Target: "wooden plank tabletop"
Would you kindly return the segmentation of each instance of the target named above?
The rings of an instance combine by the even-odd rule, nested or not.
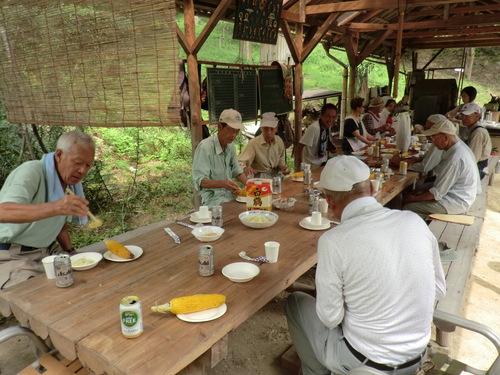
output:
[[[0,312],[7,317],[12,312],[23,325],[28,325],[40,338],[50,337],[55,347],[68,359],[79,358],[84,366],[97,374],[175,374],[195,360],[229,332],[237,327],[317,263],[316,242],[323,231],[310,231],[300,227],[299,222],[308,215],[303,183],[284,181],[284,194],[294,193],[299,199],[293,211],[274,211],[281,217],[273,227],[258,230],[246,227],[238,220],[238,214],[246,210],[246,205],[234,201],[223,205],[225,234],[212,244],[215,252],[215,275],[208,277],[198,276],[197,253],[201,243],[190,234],[191,229],[172,223],[167,224],[183,241],[176,245],[163,229],[167,222],[158,223],[115,237],[121,243],[140,246],[145,252],[141,257],[131,262],[119,263],[103,260],[93,269],[74,273],[74,284],[67,288],[58,288],[53,281],[41,276],[19,284],[0,293]],[[187,323],[170,314],[165,315],[152,313],[150,307],[156,303],[165,303],[176,297],[200,293],[221,293],[227,297],[227,313],[218,319],[202,323]],[[264,254],[264,241],[280,241],[279,262],[272,264],[260,264],[261,273],[251,282],[240,284],[231,282],[221,274],[222,266],[242,260],[237,254],[244,249],[251,258]],[[142,302],[144,332],[139,338],[127,339],[121,335],[119,309],[120,299],[129,295],[137,295]],[[404,181],[399,181],[402,176],[393,176],[394,180],[386,183],[388,190],[378,195],[377,199],[383,202],[398,193],[416,177],[409,174]],[[89,245],[92,250],[105,251],[104,244]],[[318,171],[312,174],[320,176]]]

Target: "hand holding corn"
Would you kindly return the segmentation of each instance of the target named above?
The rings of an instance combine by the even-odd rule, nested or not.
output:
[[[170,302],[160,305],[152,306],[151,308],[153,312],[164,313],[170,312],[174,314],[183,314],[206,310],[220,306],[226,302],[226,296],[219,294],[202,294],[200,295],[189,296],[174,298]]]

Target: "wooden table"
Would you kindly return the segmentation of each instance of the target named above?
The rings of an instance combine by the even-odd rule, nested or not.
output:
[[[275,226],[259,230],[248,228],[239,221],[238,214],[246,209],[245,205],[234,201],[223,205],[225,234],[212,244],[215,251],[215,275],[208,277],[198,276],[197,253],[201,243],[190,234],[191,229],[172,223],[160,222],[115,237],[119,242],[141,246],[145,251],[141,257],[131,262],[117,263],[103,260],[93,269],[74,273],[74,284],[67,288],[56,288],[54,281],[40,276],[0,292],[0,313],[6,317],[13,313],[22,325],[29,326],[41,339],[49,337],[63,356],[69,359],[79,358],[84,366],[97,374],[132,375],[176,374],[205,353],[215,344],[289,286],[317,262],[316,246],[318,238],[323,232],[305,230],[297,224],[308,215],[304,194],[296,193],[299,201],[293,212],[276,211],[280,217]],[[219,319],[202,323],[187,323],[170,314],[164,315],[151,312],[150,306],[168,301],[175,297],[201,293],[221,293],[227,297],[227,312]],[[243,250],[251,257],[264,255],[264,241],[273,240],[281,243],[279,261],[273,264],[260,264],[260,275],[250,282],[241,284],[231,282],[221,274],[222,266],[243,260],[237,254]],[[121,335],[119,305],[121,298],[135,294],[142,302],[144,332],[139,338],[127,339]],[[415,178],[410,172],[402,182],[397,175],[376,198],[383,203],[400,192]],[[304,190],[303,183],[285,182],[283,194]],[[176,245],[163,229],[167,225],[180,236],[182,243]],[[102,242],[80,250],[105,250]]]

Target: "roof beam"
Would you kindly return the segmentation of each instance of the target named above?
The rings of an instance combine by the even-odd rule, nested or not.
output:
[[[487,47],[500,46],[500,38],[497,38],[493,40],[477,41],[473,41],[475,40],[470,41],[466,39],[459,42],[453,42],[431,43],[415,43],[408,47],[415,50],[418,49],[429,49],[446,48],[483,47]]]
[[[388,35],[392,34],[394,32],[391,30],[387,30],[383,33],[375,40],[367,46],[366,46],[358,57],[357,60],[358,65],[363,62],[366,58],[374,52],[377,47],[379,47],[382,42],[386,39]]]
[[[426,31],[408,32],[404,33],[404,39],[411,38],[425,37],[427,36],[431,37],[442,36],[450,36],[459,35],[466,36],[482,34],[495,33],[500,33],[500,27],[481,27],[477,28],[460,28],[456,30],[434,30]],[[388,39],[395,39],[397,35],[393,34],[388,37]]]
[[[450,28],[461,25],[461,27],[485,25],[490,24],[499,24],[499,18],[498,14],[493,14],[491,15],[480,15],[474,16],[454,17],[447,20],[439,19],[441,20],[436,20],[404,23],[403,28],[406,29],[433,29],[431,28],[440,29]],[[381,30],[398,30],[399,25],[397,24],[359,23],[350,23],[345,26],[350,29],[362,32]]]
[[[487,11],[491,11],[500,10],[500,4],[491,4],[487,5],[472,6],[464,7],[455,7],[449,9],[449,15],[456,14],[462,14],[478,12]],[[439,9],[432,9],[420,11],[414,11],[410,13],[412,17],[438,16],[443,14],[444,10],[443,7]]]
[[[425,38],[415,38],[410,41],[416,43],[431,43],[454,42],[459,42],[464,40],[464,36],[456,36],[452,37],[447,37]],[[470,35],[467,36],[467,41],[472,41],[472,40],[476,41],[481,40],[491,40],[500,39],[500,33],[496,34],[479,34],[474,36]]]
[[[326,4],[312,5],[306,7],[306,15],[327,13],[365,10],[388,9],[404,9],[408,7],[421,6],[441,5],[444,3],[448,4],[459,3],[473,2],[476,0],[449,0],[445,1],[433,0],[359,0],[355,1],[346,1]]]
[[[328,17],[323,24],[315,33],[312,37],[307,43],[304,47],[301,56],[301,61],[305,61],[305,60],[320,41],[325,35],[328,31],[331,25],[335,23],[340,14],[341,13],[331,13]]]
[[[291,55],[296,64],[300,62],[300,55],[297,49],[296,48],[295,43],[292,32],[291,33],[290,27],[287,21],[283,19],[280,20],[281,28],[282,32],[285,39],[289,48]]]
[[[230,4],[232,4],[232,0],[221,0],[221,1],[215,10],[205,26],[198,36],[193,46],[193,54],[197,54],[201,48],[208,37],[219,21],[224,15]]]

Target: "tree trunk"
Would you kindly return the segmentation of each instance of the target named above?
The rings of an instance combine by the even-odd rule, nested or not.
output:
[[[467,80],[471,80],[472,72],[473,68],[473,64],[475,55],[475,48],[468,48],[468,57],[465,69],[465,75],[467,79]]]
[[[252,63],[252,44],[248,41],[240,41],[239,44],[239,60],[245,63],[250,64]]]

